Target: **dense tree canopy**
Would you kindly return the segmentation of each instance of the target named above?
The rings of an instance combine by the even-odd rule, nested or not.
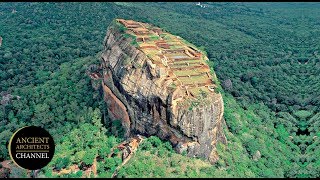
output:
[[[96,157],[98,166],[98,177],[110,177],[121,161],[117,156],[106,158],[114,146],[122,141],[122,137],[114,137],[115,129],[121,132],[118,121],[111,123],[105,115],[105,105],[98,91],[93,89],[90,78],[86,74],[87,67],[92,64],[99,64],[100,53],[103,49],[103,40],[108,26],[114,18],[132,19],[153,24],[181,37],[205,50],[223,88],[223,96],[225,103],[225,132],[229,145],[218,144],[219,161],[213,166],[201,159],[189,158],[174,152],[170,144],[152,136],[142,143],[134,157],[119,170],[118,177],[302,177],[320,177],[319,147],[320,107],[319,85],[320,81],[319,44],[319,3],[205,3],[205,9],[193,3],[37,3],[0,3],[0,35],[2,42],[0,49],[0,84],[1,100],[8,94],[13,96],[7,101],[1,101],[0,116],[0,161],[9,159],[6,144],[14,131],[26,125],[35,125],[45,127],[54,137],[57,149],[54,158],[50,164],[40,172],[40,176],[51,177],[61,176],[72,177],[82,177],[86,168],[91,166]],[[78,165],[81,170],[77,173],[65,175],[58,175],[53,172],[73,166]],[[12,170],[11,177],[26,177],[26,172],[16,167]]]

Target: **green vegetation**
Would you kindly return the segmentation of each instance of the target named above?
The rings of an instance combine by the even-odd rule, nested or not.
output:
[[[187,157],[174,152],[171,145],[167,142],[163,142],[158,138],[152,136],[146,140],[140,145],[138,150],[132,160],[129,161],[127,165],[123,168],[121,168],[118,174],[118,177],[179,177],[179,178],[184,177],[208,177],[230,177],[226,170],[213,167],[211,164],[200,159],[192,158]]]
[[[177,87],[177,86],[174,82],[172,83],[168,86],[169,88],[176,89]]]
[[[188,109],[191,111],[194,108],[200,105],[202,105],[208,103],[206,97],[208,96],[208,92],[205,91],[199,88],[196,88],[189,90],[196,95],[198,96],[194,99],[191,99],[186,102],[187,104],[191,104],[190,105]]]
[[[151,36],[149,36],[152,41],[158,40],[159,38],[159,36],[153,35]]]
[[[124,25],[120,23],[115,20],[112,21],[115,21],[116,25],[115,23],[116,27],[120,28],[119,29],[119,32],[124,33],[128,30],[127,29]]]
[[[218,76],[218,91],[223,94],[225,109],[224,115],[227,127],[224,128],[228,141],[228,145],[218,144],[219,161],[212,166],[203,160],[184,156],[175,153],[168,142],[163,142],[154,137],[148,138],[139,148],[136,154],[119,172],[118,177],[302,177],[320,177],[320,140],[320,115],[319,110],[320,104],[319,85],[320,81],[319,44],[319,3],[206,3],[207,7],[203,8],[192,3],[36,3],[0,3],[0,36],[4,39],[0,48],[0,92],[4,91],[21,98],[16,98],[6,104],[1,104],[0,119],[0,161],[9,159],[6,144],[13,132],[19,128],[28,125],[44,126],[53,136],[57,147],[53,161],[38,174],[43,177],[54,177],[53,168],[58,169],[67,168],[72,165],[91,166],[94,158],[98,154],[98,177],[110,177],[122,160],[115,155],[111,158],[106,158],[113,146],[122,141],[119,121],[111,122],[105,112],[106,107],[99,93],[92,88],[91,81],[84,72],[89,64],[98,64],[107,27],[114,18],[132,19],[153,24],[185,39],[206,51],[210,60],[209,64]],[[27,177],[26,171],[14,167],[9,177]],[[81,177],[84,173],[81,169],[78,173],[63,175],[67,177]]]
[[[92,123],[84,123],[80,125],[78,129],[74,129],[62,138],[62,143],[57,145],[56,151],[64,153],[59,153],[55,155],[51,162],[43,170],[43,174],[50,174],[54,177],[69,177],[70,174],[64,175],[59,176],[52,173],[53,168],[54,169],[59,171],[63,168],[67,168],[72,165],[76,165],[79,167],[88,167],[92,166],[95,158],[100,157],[98,161],[98,173],[107,173],[111,178],[111,175],[114,171],[117,166],[121,164],[122,160],[115,155],[108,158],[112,148],[119,144],[121,139],[115,137],[111,135],[109,137],[106,129],[101,122],[101,113],[99,109],[95,109],[89,116],[92,117]],[[80,171],[76,174],[74,173],[76,177],[81,177],[84,171]]]
[[[131,40],[131,45],[136,46],[134,47],[138,47],[137,37],[131,34],[125,33],[123,36],[128,39],[130,38],[132,41]],[[123,26],[122,23],[121,25]]]

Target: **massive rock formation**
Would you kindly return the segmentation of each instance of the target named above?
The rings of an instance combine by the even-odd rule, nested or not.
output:
[[[117,19],[109,26],[104,43],[105,48],[102,57],[102,62],[101,67],[103,68],[102,85],[105,100],[108,105],[108,115],[113,119],[117,119],[121,120],[124,128],[126,137],[136,134],[140,134],[146,136],[154,135],[166,140],[170,141],[178,152],[186,151],[189,156],[205,157],[212,162],[216,161],[218,157],[216,151],[215,146],[218,141],[227,142],[222,130],[223,112],[223,101],[220,93],[215,92],[216,86],[212,80],[216,78],[214,72],[210,72],[210,69],[206,63],[207,57],[199,50],[194,46],[181,38],[167,33],[160,29],[149,24],[127,20]]]

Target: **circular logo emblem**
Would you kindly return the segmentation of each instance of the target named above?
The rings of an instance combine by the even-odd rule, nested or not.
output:
[[[51,135],[44,129],[40,127],[32,126],[28,126],[20,129],[16,131],[13,135],[10,140],[8,149],[10,154],[11,159],[19,166],[25,169],[32,170],[40,169],[46,166],[50,162],[53,157],[55,149],[54,141]]]

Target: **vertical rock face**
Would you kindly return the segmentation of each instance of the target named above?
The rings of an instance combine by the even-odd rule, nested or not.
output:
[[[102,62],[101,66],[103,67],[102,84],[105,100],[108,105],[108,115],[113,119],[117,119],[121,120],[125,130],[125,136],[128,137],[135,134],[141,134],[146,136],[155,135],[162,139],[170,141],[178,152],[186,151],[189,156],[194,156],[207,158],[212,162],[216,161],[218,157],[215,148],[216,143],[220,141],[226,144],[226,140],[222,130],[223,112],[223,102],[221,94],[214,92],[215,85],[212,80],[212,76],[215,77],[206,64],[207,57],[193,46],[179,37],[161,31],[161,29],[148,24],[127,20],[120,19],[113,22],[109,27],[105,38],[104,45],[105,49],[102,55]]]

